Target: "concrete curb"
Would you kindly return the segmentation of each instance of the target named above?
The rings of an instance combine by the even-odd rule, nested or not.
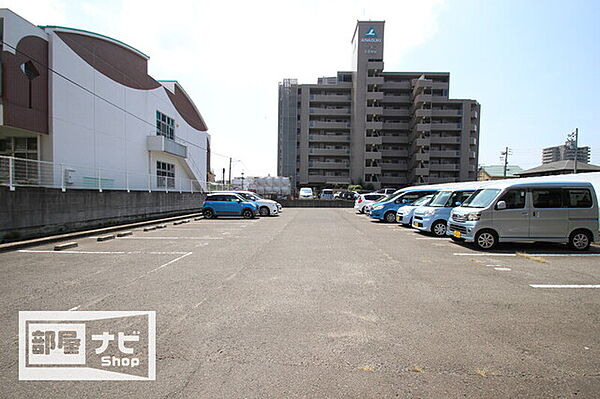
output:
[[[146,221],[114,226],[103,228],[70,233],[37,238],[29,240],[0,244],[0,252],[2,252],[19,249],[32,246],[56,242],[71,238],[84,237],[113,232],[121,230],[150,225],[152,224],[168,222],[183,219],[188,219],[192,217],[198,217],[203,214],[200,212],[166,218],[156,219]],[[124,232],[128,234],[132,232]]]

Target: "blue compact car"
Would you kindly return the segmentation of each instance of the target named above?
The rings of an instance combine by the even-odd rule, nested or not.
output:
[[[433,197],[427,206],[421,206],[415,209],[413,215],[412,227],[424,232],[431,233],[438,237],[442,237],[446,235],[448,221],[453,208],[461,205],[478,187],[468,187],[452,189],[442,189]]]
[[[206,218],[214,218],[218,216],[241,216],[248,219],[253,218],[258,214],[258,205],[253,201],[249,201],[234,193],[228,194],[209,194],[203,204],[203,213]]]
[[[386,222],[391,223],[396,221],[396,214],[399,208],[411,204],[418,199],[424,196],[436,193],[438,189],[410,189],[398,192],[391,195],[382,201],[372,204],[370,212],[370,217],[376,219]]]

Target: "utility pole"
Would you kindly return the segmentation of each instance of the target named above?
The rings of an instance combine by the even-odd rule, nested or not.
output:
[[[244,190],[244,173],[242,170],[241,174],[242,190]]]
[[[228,181],[229,189],[231,189],[231,173],[232,163],[232,159],[230,156],[229,165],[229,176]]]
[[[222,169],[222,187],[224,190],[225,186],[225,170],[227,169],[223,168]]]
[[[501,152],[501,155],[504,156],[504,164],[503,175],[506,179],[507,175],[508,159],[508,157],[511,153],[512,155],[512,150],[508,147],[507,147],[504,149],[506,150]]]
[[[574,142],[574,171],[573,169],[574,174],[577,174],[578,153],[578,128],[576,128],[574,132],[571,132],[568,136],[568,140],[572,146]]]

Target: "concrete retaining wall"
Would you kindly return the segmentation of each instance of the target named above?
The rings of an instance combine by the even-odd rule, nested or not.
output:
[[[313,207],[320,208],[352,208],[354,205],[354,201],[346,200],[324,200],[316,199],[310,200],[302,199],[296,199],[292,200],[277,200],[285,209],[286,207],[293,208],[309,208]]]
[[[200,211],[205,197],[204,193],[153,192],[137,191],[133,192],[119,191],[71,190],[63,192],[59,189],[32,187],[19,187],[12,192],[6,187],[0,187],[0,242],[4,242],[115,225],[171,216]]]

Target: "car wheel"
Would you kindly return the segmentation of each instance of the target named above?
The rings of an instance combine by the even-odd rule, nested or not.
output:
[[[390,223],[396,222],[395,221],[395,212],[387,212],[384,216],[384,218],[385,222]]]
[[[568,244],[571,249],[579,251],[583,251],[589,249],[590,245],[591,245],[592,239],[589,233],[583,230],[579,230],[574,232],[570,235]]]
[[[262,216],[268,216],[270,215],[270,211],[268,207],[264,206],[259,209],[259,214]]]
[[[431,232],[437,237],[442,237],[446,235],[446,229],[447,227],[445,222],[441,221],[437,221],[432,225],[431,230]]]
[[[496,233],[490,230],[483,230],[478,232],[475,236],[474,243],[478,249],[485,250],[491,250],[496,246],[498,242],[498,238]]]
[[[359,211],[360,214],[364,214],[365,208],[364,206],[360,208]]]
[[[210,219],[215,218],[215,214],[213,210],[209,208],[205,208],[203,212],[205,218]]]
[[[248,219],[252,218],[254,217],[254,213],[249,209],[244,209],[244,211],[242,213],[243,218]]]

